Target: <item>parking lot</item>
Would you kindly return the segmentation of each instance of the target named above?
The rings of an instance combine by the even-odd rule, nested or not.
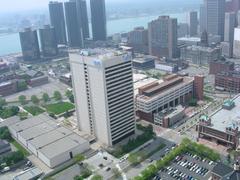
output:
[[[176,179],[181,180],[200,180],[198,179],[204,180],[208,180],[210,177],[211,173],[210,173],[213,168],[215,164],[214,162],[203,158],[200,158],[199,156],[188,153],[185,154],[180,156],[177,156],[173,162],[172,161],[171,165],[163,169],[158,173],[160,174],[153,179],[157,180],[161,180],[159,179],[168,180],[172,180]]]

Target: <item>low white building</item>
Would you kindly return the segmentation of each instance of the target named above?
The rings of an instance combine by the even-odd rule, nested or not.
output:
[[[63,127],[59,127],[53,119],[45,114],[41,114],[41,115],[33,117],[24,121],[19,122],[15,124],[9,126],[9,129],[14,138],[23,145],[27,149],[31,152],[48,166],[48,167],[53,168],[71,159],[78,154],[82,153],[90,149],[89,142],[81,137],[70,130]]]

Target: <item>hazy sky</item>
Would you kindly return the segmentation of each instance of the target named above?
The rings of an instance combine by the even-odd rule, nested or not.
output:
[[[45,10],[48,6],[48,4],[49,0],[0,0],[0,12],[11,12],[23,10],[40,9],[45,8]],[[148,0],[105,0],[107,4],[108,3],[122,3],[129,2],[133,3],[134,2],[139,3],[139,1],[146,2],[148,2]],[[197,1],[195,0],[182,0],[183,1],[187,1],[191,2],[192,1]],[[165,2],[165,0],[158,0],[159,2],[161,1]],[[67,1],[65,0],[58,0],[61,1]],[[170,1],[174,1],[172,0],[167,0]],[[90,0],[86,0],[88,1]]]

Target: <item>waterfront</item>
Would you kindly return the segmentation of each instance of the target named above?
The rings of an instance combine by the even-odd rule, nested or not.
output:
[[[147,27],[148,23],[149,22],[157,18],[159,16],[155,15],[157,16],[147,16],[143,17],[127,18],[123,19],[111,20],[107,22],[108,35],[113,35],[111,34],[118,33],[127,32],[133,29],[134,27],[141,26]],[[0,56],[13,53],[20,52],[21,50],[20,42],[18,33],[13,33],[15,34],[0,35]],[[171,18],[172,17],[178,18],[178,22],[186,22],[186,13],[178,13],[174,14],[170,14]]]

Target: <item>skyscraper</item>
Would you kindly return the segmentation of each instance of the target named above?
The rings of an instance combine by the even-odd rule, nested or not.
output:
[[[20,40],[22,51],[23,59],[27,61],[39,60],[40,58],[40,52],[38,40],[37,31],[30,28],[25,28],[24,31],[20,32],[19,31]]]
[[[240,26],[236,28],[235,27],[234,36],[234,50],[233,51],[234,57],[239,58],[240,58]]]
[[[233,55],[233,48],[234,34],[234,30],[236,23],[236,15],[233,11],[232,13],[226,13],[225,16],[225,20],[224,37],[224,41],[229,43],[229,57],[232,57]]]
[[[82,31],[84,39],[89,38],[89,25],[88,18],[87,9],[87,5],[86,0],[76,0],[77,10],[78,21],[79,23],[80,29],[82,29]]]
[[[162,57],[173,58],[177,56],[177,19],[173,18],[171,18],[168,16],[160,16],[158,19],[154,20],[148,24],[149,48],[149,52],[150,54],[155,56]]]
[[[196,36],[198,32],[198,13],[195,11],[191,11],[190,13],[189,11],[188,18],[189,34],[191,36]]]
[[[235,13],[240,10],[240,0],[229,0],[227,1],[226,2],[226,12],[235,12]]]
[[[200,4],[200,14],[199,21],[200,29],[200,33],[202,33],[207,29],[206,22],[207,21],[206,16],[206,12],[207,14],[205,6],[203,3],[201,6]]]
[[[107,37],[106,17],[105,2],[105,0],[90,0],[91,10],[92,26],[92,30],[93,40],[96,41],[100,40],[105,41]]]
[[[58,49],[56,37],[55,30],[55,28],[50,26],[51,25],[45,25],[44,27],[39,29],[40,40],[41,44],[42,53],[44,57],[48,57],[55,56],[58,54]]]
[[[76,1],[74,0],[69,0],[69,1],[64,3],[65,9],[66,22],[67,28],[68,39],[68,43],[70,47],[83,47],[83,39],[82,28],[80,28],[78,17]]]
[[[59,44],[66,44],[67,42],[66,35],[65,22],[63,6],[63,3],[54,1],[51,1],[49,4],[49,8],[50,20],[51,24],[55,29],[56,37],[58,45]]]
[[[134,97],[134,93],[132,71],[132,58],[129,52],[121,52],[109,49],[93,49],[91,50],[84,50],[80,52],[70,52],[70,60],[73,82],[73,90],[76,102],[76,106],[79,129],[96,137],[98,140],[106,145],[111,146],[117,143],[127,137],[135,133],[135,118]]]
[[[129,46],[133,47],[134,51],[146,54],[148,53],[148,30],[143,27],[137,27],[135,28],[134,29],[134,30],[129,32],[128,35],[128,42]]]
[[[206,24],[208,34],[217,35],[221,36],[221,40],[225,39],[224,38],[224,29],[225,11],[225,0],[205,0],[204,3],[206,10]]]

